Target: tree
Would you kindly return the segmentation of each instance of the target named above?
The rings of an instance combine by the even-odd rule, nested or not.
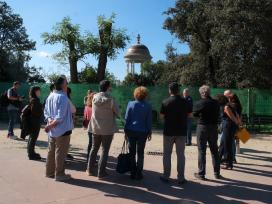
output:
[[[7,81],[18,80],[23,81],[28,78],[28,74],[29,68],[27,62],[31,59],[27,51],[35,50],[35,42],[29,39],[29,37],[26,32],[26,28],[23,25],[23,20],[18,14],[14,14],[11,8],[4,2],[0,1],[0,81]]]
[[[250,1],[238,1],[234,0],[222,1],[212,0],[208,1],[204,0],[197,0],[193,1],[187,0],[177,0],[174,8],[170,8],[164,13],[168,16],[164,23],[164,28],[168,30],[183,42],[187,42],[191,49],[190,56],[192,60],[191,65],[182,71],[181,81],[195,85],[202,83],[207,83],[213,86],[236,87],[243,85],[265,88],[272,87],[272,83],[268,76],[272,76],[272,62],[271,58],[272,50],[272,39],[271,34],[272,30],[271,26],[272,20],[272,2],[268,0]],[[189,78],[193,80],[185,80]]]
[[[79,79],[80,83],[96,83],[98,81],[97,78],[98,74],[96,73],[98,72],[97,68],[95,68],[87,64],[85,68],[79,73]],[[106,70],[105,75],[105,79],[109,80],[113,84],[117,83],[116,82],[116,77],[111,73]]]
[[[111,59],[115,59],[120,49],[124,49],[129,41],[129,37],[126,33],[124,29],[117,29],[113,27],[115,17],[114,13],[110,18],[106,19],[103,15],[98,17],[99,38],[94,42],[97,43],[94,47],[98,47],[100,48],[95,51],[98,51],[94,54],[98,57],[98,73],[97,78],[98,82],[104,79],[106,71],[108,58]]]
[[[99,48],[95,46],[98,44],[97,39],[92,34],[88,33],[84,36],[80,34],[80,26],[77,24],[73,25],[69,17],[65,17],[61,22],[56,24],[53,28],[53,33],[48,33],[46,32],[41,35],[43,39],[45,44],[52,44],[60,43],[63,45],[63,49],[58,53],[54,55],[54,58],[61,63],[65,63],[69,62],[71,82],[74,83],[78,83],[78,74],[77,65],[78,61],[83,59],[87,55],[91,53],[95,53],[95,51]]]

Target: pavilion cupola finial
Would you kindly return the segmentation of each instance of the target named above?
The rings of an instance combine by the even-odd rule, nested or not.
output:
[[[140,40],[141,38],[139,33],[137,36],[137,44],[140,44]]]

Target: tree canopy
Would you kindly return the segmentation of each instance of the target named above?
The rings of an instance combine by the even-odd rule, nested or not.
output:
[[[31,59],[28,52],[35,49],[35,42],[29,39],[26,29],[23,25],[23,20],[18,14],[14,14],[11,8],[4,2],[0,1],[0,81],[8,81],[19,80],[23,81],[27,80],[32,76],[36,75],[36,80],[39,74],[39,81],[42,77],[37,71],[38,69],[34,67],[30,67],[27,62]],[[34,80],[35,78],[29,79]]]
[[[190,65],[182,68],[180,77],[181,83],[185,84],[198,85],[202,83],[207,83],[216,87],[252,87],[265,88],[272,87],[272,83],[271,79],[272,73],[272,26],[272,2],[268,0],[250,1],[244,1],[230,0],[226,1],[208,0],[197,0],[193,1],[189,0],[177,0],[174,8],[169,8],[165,13],[167,17],[164,23],[164,28],[168,30],[180,40],[189,44],[191,50],[190,57],[191,61]]]

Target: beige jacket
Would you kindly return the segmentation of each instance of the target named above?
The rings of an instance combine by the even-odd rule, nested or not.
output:
[[[119,107],[115,100],[114,99],[110,94],[103,92],[101,92],[94,95],[92,106],[91,127],[91,131],[93,134],[100,135],[112,135],[116,132],[118,131],[116,123],[116,117],[119,117]]]

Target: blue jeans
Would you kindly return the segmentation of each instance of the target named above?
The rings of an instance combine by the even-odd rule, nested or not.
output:
[[[131,131],[127,131],[126,133],[128,137],[129,145],[129,151],[131,159],[131,175],[141,175],[143,169],[144,159],[144,151],[147,138],[147,134],[145,133]],[[137,163],[136,160],[136,152],[137,154]]]
[[[13,136],[14,134],[14,130],[13,132],[14,126],[15,122],[16,123],[18,115],[18,111],[16,110],[8,110],[9,123],[8,126],[8,134],[9,136]]]
[[[192,121],[193,119],[189,117],[187,119],[187,131],[186,144],[191,144],[192,142]]]

